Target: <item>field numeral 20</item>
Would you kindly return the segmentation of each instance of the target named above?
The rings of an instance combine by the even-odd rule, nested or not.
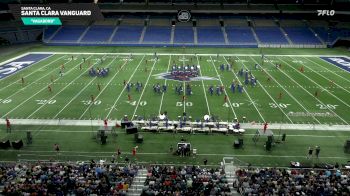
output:
[[[335,108],[339,105],[325,104],[316,104],[317,107],[319,107],[319,109],[324,109],[322,110],[329,109],[337,109]]]
[[[185,106],[189,107],[193,106],[193,103],[191,102],[185,102]],[[183,106],[183,102],[176,102],[176,106],[178,107],[182,107]]]
[[[36,100],[37,104],[42,105],[48,104],[52,104],[56,103],[56,100]]]
[[[12,102],[12,99],[0,99],[0,103],[4,104],[8,104],[8,103]]]
[[[81,102],[85,105],[89,105],[92,104],[92,102],[91,100],[84,100]],[[94,105],[100,105],[101,104],[101,100],[95,100],[93,103]]]

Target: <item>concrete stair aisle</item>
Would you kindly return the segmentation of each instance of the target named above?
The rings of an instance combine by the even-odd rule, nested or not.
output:
[[[134,178],[133,182],[129,188],[128,191],[127,195],[130,196],[140,196],[142,192],[142,190],[144,186],[145,181],[147,177],[147,169],[139,169],[138,172],[137,176]]]
[[[174,42],[174,38],[175,26],[172,26],[171,29],[171,34],[170,43],[173,44]]]
[[[241,195],[237,192],[236,188],[233,187],[233,183],[238,179],[236,175],[236,173],[237,167],[232,165],[225,165],[225,169],[226,177],[228,181],[229,186],[231,193],[232,196],[237,196]]]
[[[91,27],[92,26],[88,26],[79,38],[77,42],[78,43],[80,43],[83,38],[84,37]]]
[[[197,28],[195,27],[193,27],[194,37],[194,44],[197,45],[198,43],[197,32]]]
[[[260,41],[253,27],[251,27],[251,32],[252,30],[253,35],[256,40],[257,43],[260,44]]]
[[[115,27],[111,35],[108,40],[108,43],[111,43],[113,38],[115,35],[119,27],[120,26],[115,26]]]
[[[64,27],[62,26],[60,26],[50,37],[45,41],[50,42],[53,37],[55,37],[58,32]]]
[[[227,45],[229,45],[229,43],[227,35],[225,28],[226,27],[221,27],[222,32],[224,37],[225,43]]]
[[[285,37],[290,45],[293,45],[293,43],[290,39],[288,35],[284,30],[282,27],[279,27],[282,33]]]
[[[145,34],[147,27],[148,26],[144,26],[139,40],[139,44],[141,44],[143,42]]]

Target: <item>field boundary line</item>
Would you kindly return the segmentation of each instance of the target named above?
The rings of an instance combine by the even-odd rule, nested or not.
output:
[[[304,110],[305,111],[308,113],[310,113],[296,98],[285,88],[268,72],[270,71],[266,71],[266,69],[261,66],[260,66],[264,72],[265,73],[274,81],[291,97],[295,102],[301,106]],[[321,124],[321,123],[316,117],[312,116],[313,119],[320,124]],[[250,57],[253,61],[257,63],[257,62],[254,58]]]
[[[61,89],[54,95],[48,100],[49,101],[45,103],[43,104],[27,117],[28,118],[30,118],[32,116],[42,108],[48,104],[48,103],[50,101],[62,92],[67,88],[75,81],[81,77],[83,75],[87,73],[83,71],[83,73],[82,73],[76,77],[74,79]],[[97,61],[89,67],[88,67],[87,71],[88,70],[93,66],[99,62]]]
[[[38,125],[43,126],[41,125],[56,126],[89,126],[87,127],[94,126],[103,126],[103,121],[99,120],[84,120],[62,119],[10,119],[13,126],[20,125]],[[338,124],[301,124],[275,123],[271,122],[269,125],[269,129],[274,130],[280,130],[278,129],[287,130],[307,130],[328,131],[350,131],[350,125]],[[260,129],[264,126],[260,123],[240,123],[243,129]],[[0,125],[5,125],[6,123],[5,118],[0,118]],[[121,122],[121,120],[110,120],[112,124]],[[179,123],[176,120],[175,123]]]
[[[165,93],[163,91],[162,95],[159,109],[158,113],[160,116],[161,112],[162,106],[163,105],[163,101]],[[170,64],[171,64],[171,60],[172,56],[170,54],[169,56],[169,61],[167,69],[167,72],[169,72]],[[166,87],[167,83],[167,79],[165,79],[165,83],[164,83]]]
[[[211,55],[210,57],[211,63],[214,68],[217,75],[222,86],[224,86],[223,81],[222,83],[221,77],[217,70],[213,60]],[[224,89],[225,95],[227,96],[231,109],[236,119],[237,117],[237,116],[233,108],[232,104],[230,100],[230,98],[227,93],[225,87]]]
[[[49,52],[43,51],[41,52],[30,52],[28,53],[35,54],[48,54],[46,53],[53,54],[79,54],[84,55],[82,54],[93,55],[99,55],[103,54],[112,55],[130,55],[130,51],[129,53],[113,53],[111,52],[107,53],[103,52],[99,53],[93,52],[82,52],[84,53],[78,52]],[[318,54],[306,55],[293,55],[283,54],[277,55],[279,54],[264,54],[264,56],[287,56],[306,57],[344,57],[348,58],[348,56],[344,55],[326,55],[322,54],[316,55]],[[171,55],[176,56],[192,56],[196,55],[201,56],[216,56],[217,54],[216,52],[215,54],[209,53],[162,53],[158,53],[157,51],[157,55],[163,56],[163,55],[167,56]],[[262,56],[259,54],[253,54],[241,53],[237,54],[227,53],[220,53],[220,55],[227,56]],[[134,55],[154,55],[154,53],[131,53]]]
[[[3,114],[2,118],[8,115],[22,105],[34,97],[41,92],[46,89],[46,88],[47,87],[43,88],[28,98],[24,101],[19,104],[11,110],[4,115]],[[74,66],[66,73],[69,73],[75,69],[73,68],[81,64],[82,63],[84,62],[81,62],[81,63]],[[62,77],[59,77],[57,78],[52,82],[54,82],[60,79]]]
[[[141,94],[136,104],[134,111],[132,115],[131,120],[133,120],[136,113],[141,100],[144,93],[147,87],[147,85],[152,74],[154,67],[157,63],[158,62],[157,58],[155,58],[155,62],[154,62],[152,67],[148,76],[145,84],[143,89],[142,90]]]
[[[321,89],[326,92],[330,95],[335,98],[339,101],[345,105],[350,108],[350,105],[349,104],[345,102],[337,96],[332,93],[326,88],[322,86],[318,83],[312,79],[308,77],[304,76],[306,75],[301,73],[301,72],[298,72],[300,76],[301,75],[305,78],[306,78],[310,81],[316,85]],[[298,70],[296,69],[291,65],[285,61],[280,58],[277,59],[279,59],[285,63],[290,67],[295,70]],[[311,70],[313,69],[308,68],[305,64],[304,66],[306,67]]]
[[[316,97],[316,98],[308,91],[297,82],[287,74],[284,71],[280,70],[280,73],[282,73],[286,76],[292,81],[296,84],[308,94],[313,98],[315,98],[320,104],[325,105],[323,102]],[[335,115],[340,119],[347,124],[350,124],[342,118],[337,114],[335,112],[328,108],[329,111]],[[270,61],[269,63],[272,65],[273,65]],[[282,61],[286,63],[286,62],[282,60]],[[290,66],[288,63],[287,64]]]
[[[261,86],[264,91],[276,105],[280,110],[287,118],[293,125],[294,123],[290,118],[283,110],[277,102],[270,94],[260,82],[261,81],[257,80],[257,83]],[[259,65],[259,67],[261,67],[257,61],[254,60],[256,59],[251,58],[255,63]],[[242,65],[243,64],[246,69],[247,67],[242,61]],[[239,59],[238,56],[237,58]],[[225,60],[227,61],[226,58]]]
[[[211,116],[211,114],[209,104],[207,97],[206,90],[204,86],[205,86],[204,83],[204,82],[205,81],[201,80],[203,90],[205,97],[207,107],[208,111],[208,115]],[[200,67],[199,68],[199,72],[201,76],[203,76],[202,73],[201,69],[202,67],[200,64],[199,60],[197,55],[196,54],[197,63]]]
[[[121,96],[125,89],[126,89],[126,85],[125,84],[121,91],[118,97],[115,101],[111,107],[111,108],[107,115],[105,119],[109,119],[108,118],[115,107]],[[141,64],[143,60],[145,57],[145,55],[143,55],[142,59],[140,61],[137,66],[134,70],[134,71],[130,77],[127,82],[129,83],[138,69],[138,68]],[[144,88],[146,88],[145,86]]]
[[[85,85],[83,89],[82,89],[67,103],[53,118],[55,119],[66,107],[80,95],[94,80],[97,79],[97,76],[93,78],[89,83]],[[116,56],[111,62],[107,64],[107,68],[108,67],[118,58]]]

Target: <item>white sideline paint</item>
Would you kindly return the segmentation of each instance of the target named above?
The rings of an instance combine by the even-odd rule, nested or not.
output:
[[[31,125],[54,126],[89,126],[87,127],[94,126],[102,126],[104,121],[98,120],[80,120],[58,119],[11,119],[12,124],[17,125]],[[304,130],[309,131],[307,130],[328,131],[350,131],[350,125],[326,124],[301,124],[275,123],[271,122],[269,125],[269,129],[274,130]],[[264,125],[260,123],[240,123],[243,129],[254,129],[252,130],[261,129]],[[115,125],[116,123],[120,124],[121,120],[110,120],[108,124]],[[0,125],[5,125],[6,123],[5,118],[0,118]]]
[[[89,87],[92,82],[96,79],[98,78],[96,77],[95,77],[86,85],[85,86],[85,87],[78,92],[65,106],[53,117],[53,119],[57,118],[58,115],[73,101],[88,87]],[[116,60],[118,56],[117,56],[106,66],[108,67]],[[90,103],[89,105],[91,105]],[[96,99],[97,101],[97,98]]]
[[[78,52],[49,52],[44,51],[40,52],[29,52],[25,54],[76,54],[99,55],[103,54],[112,55],[130,55],[130,53],[102,53],[86,52],[82,53]],[[157,53],[158,56],[167,56],[171,55],[176,56],[191,56],[195,55],[204,56],[216,56],[217,54],[218,53],[213,54],[209,53],[205,54],[189,53],[184,54],[182,53]],[[348,56],[344,55],[325,55],[321,54],[317,55],[278,55],[264,54],[264,56],[286,56],[305,57],[344,57],[348,58]],[[228,54],[220,53],[220,55],[227,56],[262,56],[259,54],[231,54],[233,53]],[[147,55],[154,55],[154,53],[131,53],[134,55],[142,55],[140,56]]]
[[[163,101],[165,93],[163,91],[162,95],[159,109],[158,113],[160,116],[161,112],[162,106],[163,105]],[[170,54],[169,58],[168,67],[167,68],[167,72],[169,72],[170,64],[171,64],[171,60],[172,56]],[[167,80],[165,80],[165,87],[167,84]]]
[[[143,89],[140,96],[138,100],[134,111],[132,115],[131,120],[133,120],[136,113],[141,100],[146,88],[148,83],[153,71],[154,67],[157,62],[160,62],[156,60],[154,61],[156,62],[154,62],[149,74]]]
[[[286,76],[296,84],[308,94],[313,98],[315,97],[308,91],[297,82],[282,70],[280,68],[280,72],[282,73]],[[341,120],[345,123],[348,124],[350,123],[347,122],[332,110],[328,108],[329,111],[335,115]],[[325,105],[324,103],[317,98],[315,98],[320,104]],[[272,65],[274,65],[270,62],[268,62]],[[286,63],[286,62],[282,60],[282,61]],[[287,64],[290,66],[288,63]]]
[[[126,86],[124,86],[118,97],[112,106],[105,119],[109,119],[108,118],[110,115],[113,109],[113,107],[114,109],[116,105],[125,89],[126,89]],[[144,54],[138,65],[132,74],[127,82],[129,83],[138,69],[138,68],[141,64],[143,60],[145,57],[145,56]],[[146,88],[145,86],[144,88]]]
[[[224,85],[218,72],[215,65],[213,60],[211,56],[210,55],[211,64],[212,64],[217,75],[222,86],[224,86]],[[224,92],[227,97],[232,111],[236,119],[237,117],[237,116],[233,108],[232,104],[230,100],[230,98],[227,93],[225,88],[224,87]]]
[[[8,112],[4,115],[1,117],[4,118],[5,116],[9,116],[8,115],[19,107],[21,106],[29,100],[31,99],[38,94],[47,88],[48,87],[45,87],[43,88],[36,93],[31,96],[19,104],[14,108]],[[82,63],[84,63],[82,62],[79,64],[78,64],[69,70],[66,74],[69,73],[75,69],[73,68],[81,64]],[[58,78],[54,80],[54,82],[60,79],[62,77],[58,77]],[[90,55],[89,59],[91,57]]]
[[[72,81],[68,83],[69,84],[65,86],[58,92],[48,100],[48,102],[47,102],[43,104],[28,116],[27,118],[31,118],[34,114],[42,108],[47,105],[47,103],[50,101],[62,92],[67,88],[75,81],[81,77],[83,75],[87,73],[84,70],[79,76],[75,77]],[[88,68],[88,69],[94,65],[98,63],[98,61],[97,61],[92,65]]]
[[[205,81],[201,80],[203,90],[205,97],[207,107],[208,111],[208,115],[211,116],[211,114],[209,104],[207,97],[206,90],[204,86],[205,86],[204,83],[204,82]],[[200,64],[197,54],[196,56],[197,62],[200,67],[199,70],[200,75],[202,76],[202,71],[201,73],[202,66],[200,66]]]
[[[266,71],[268,70],[260,66],[261,68],[264,72],[264,73],[268,74],[270,78],[278,84],[292,99],[301,106],[304,110],[305,111],[308,113],[310,113],[295,97],[287,90],[268,72],[270,71]],[[313,116],[311,117],[320,124],[321,124],[321,122]],[[250,57],[255,63],[258,63],[254,58]],[[273,65],[272,62],[271,64]]]

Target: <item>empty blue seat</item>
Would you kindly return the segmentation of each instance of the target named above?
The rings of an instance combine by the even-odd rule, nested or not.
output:
[[[160,26],[151,26],[147,27],[144,38],[143,42],[149,42],[156,43],[154,42],[161,43],[169,43],[170,41],[171,32],[171,28],[170,27]]]
[[[112,34],[115,27],[111,26],[92,26],[87,32],[83,38],[82,38],[81,42],[107,42]]]
[[[181,27],[182,26],[178,26],[175,28],[174,35],[174,43],[177,44],[190,43],[194,43],[194,36],[193,27],[189,26],[185,26]]]
[[[228,38],[230,44],[256,44],[256,41],[250,27],[226,27],[227,38]]]
[[[286,32],[291,40],[294,44],[321,44],[321,43],[312,31],[311,31],[306,27],[284,27],[285,32]]]
[[[225,43],[221,27],[197,27],[197,30],[198,44],[207,44],[205,43],[214,44],[223,44]]]
[[[82,34],[86,29],[88,27],[82,26],[63,26],[52,39],[51,41],[60,41],[69,42],[73,42],[77,41]]]
[[[255,32],[257,36],[261,43],[266,44],[289,44],[287,40],[280,29],[277,27],[256,27],[255,30]]]
[[[117,42],[134,43],[138,43],[143,29],[143,26],[119,26],[119,27],[113,38],[112,37],[112,42]]]

